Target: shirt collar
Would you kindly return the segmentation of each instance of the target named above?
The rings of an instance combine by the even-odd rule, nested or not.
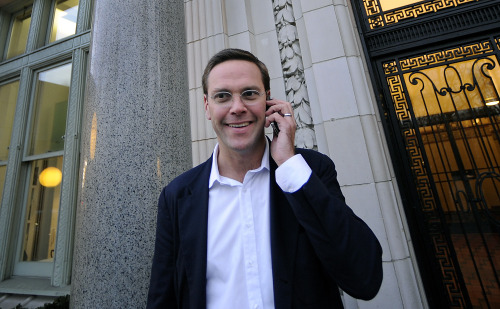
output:
[[[208,187],[210,188],[214,185],[215,181],[222,183],[222,177],[219,173],[217,158],[219,147],[218,143],[214,146],[214,150],[212,156],[212,165],[211,170]],[[260,167],[251,171],[257,172],[262,171],[260,170],[265,169],[270,170],[269,155],[269,142],[267,138],[266,137],[266,142],[265,151],[262,158]]]

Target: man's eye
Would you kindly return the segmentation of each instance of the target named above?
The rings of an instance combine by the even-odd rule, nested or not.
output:
[[[226,92],[220,92],[215,94],[214,93],[213,99],[217,101],[222,102],[229,100],[231,98],[231,94]]]
[[[260,95],[258,91],[254,90],[246,90],[241,93],[241,97],[244,99],[250,100],[254,100],[258,98]]]

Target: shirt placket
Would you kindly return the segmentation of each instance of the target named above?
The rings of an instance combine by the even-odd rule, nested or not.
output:
[[[244,182],[240,192],[240,203],[243,227],[242,225],[242,239],[246,278],[249,307],[255,309],[263,307],[262,294],[261,296],[257,253],[253,211],[251,203],[252,200],[250,186],[248,182]]]

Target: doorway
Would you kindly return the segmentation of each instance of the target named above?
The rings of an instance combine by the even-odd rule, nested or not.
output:
[[[500,308],[500,97],[499,39],[490,38],[478,42],[419,55],[380,61],[380,79],[385,81],[385,97],[390,98],[387,108],[386,119],[398,133],[397,151],[411,178],[410,182],[418,197],[418,224],[425,250],[432,254],[432,264],[437,273],[432,277],[439,277],[450,307]]]
[[[351,0],[373,83],[400,190],[406,217],[428,301],[431,308],[500,308],[500,39],[500,0],[407,0],[403,1],[383,0]]]

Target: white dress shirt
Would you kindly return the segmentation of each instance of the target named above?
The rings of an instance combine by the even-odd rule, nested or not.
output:
[[[206,289],[207,309],[216,308],[269,309],[274,307],[272,267],[270,237],[270,187],[269,146],[266,139],[266,148],[259,168],[248,171],[244,178],[243,183],[220,175],[217,162],[218,144],[214,149],[212,166],[209,183],[209,200],[207,242],[207,282]],[[299,189],[309,178],[311,170],[301,155],[296,155],[280,166],[276,171],[277,182],[284,192],[293,192]]]

